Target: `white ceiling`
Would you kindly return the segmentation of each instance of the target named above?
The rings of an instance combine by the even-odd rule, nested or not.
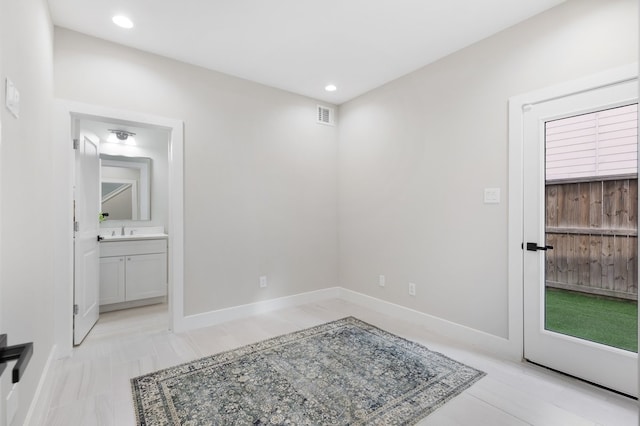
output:
[[[336,104],[342,103],[565,1],[559,0],[259,0],[115,0],[103,1],[71,0],[48,0],[54,24],[111,41]],[[110,21],[114,14],[128,15],[136,26],[130,30],[118,28]],[[323,89],[329,83],[335,84],[339,89],[331,94]]]

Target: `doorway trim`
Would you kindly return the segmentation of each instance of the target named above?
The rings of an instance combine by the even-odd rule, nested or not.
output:
[[[524,241],[523,200],[524,193],[523,168],[523,155],[524,137],[523,112],[533,105],[563,97],[620,83],[638,78],[638,62],[624,66],[608,70],[578,79],[509,98],[509,140],[508,147],[509,153],[508,162],[509,166],[508,177],[508,272],[509,340],[516,350],[520,351],[520,357],[524,358],[524,293],[523,289],[524,277],[523,251],[521,245]]]
[[[58,201],[51,207],[57,227],[54,231],[55,246],[60,248],[55,255],[55,292],[54,309],[56,322],[55,331],[55,340],[58,348],[57,357],[70,356],[73,345],[72,333],[73,315],[73,230],[72,226],[73,208],[73,182],[74,168],[73,164],[74,152],[72,145],[73,126],[76,120],[82,118],[107,119],[141,123],[167,129],[170,133],[168,156],[169,179],[168,186],[168,230],[169,236],[168,251],[169,330],[178,331],[183,329],[184,315],[183,309],[184,291],[184,124],[182,120],[162,117],[114,108],[83,103],[57,98],[54,102],[54,152],[53,162],[56,191]]]

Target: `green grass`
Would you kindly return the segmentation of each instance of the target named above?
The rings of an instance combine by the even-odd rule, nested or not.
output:
[[[637,302],[627,300],[607,298],[569,291],[546,288],[546,329],[560,333],[636,352],[638,348],[638,324],[637,317],[638,313]]]

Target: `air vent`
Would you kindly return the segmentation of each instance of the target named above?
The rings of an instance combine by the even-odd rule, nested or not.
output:
[[[319,124],[332,125],[332,127],[335,123],[334,114],[334,109],[325,106],[317,105],[317,121]]]

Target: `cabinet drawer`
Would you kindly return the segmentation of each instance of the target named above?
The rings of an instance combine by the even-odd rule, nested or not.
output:
[[[166,253],[167,249],[167,239],[159,239],[155,240],[118,241],[100,242],[100,257],[104,257],[121,256],[143,254]]]

